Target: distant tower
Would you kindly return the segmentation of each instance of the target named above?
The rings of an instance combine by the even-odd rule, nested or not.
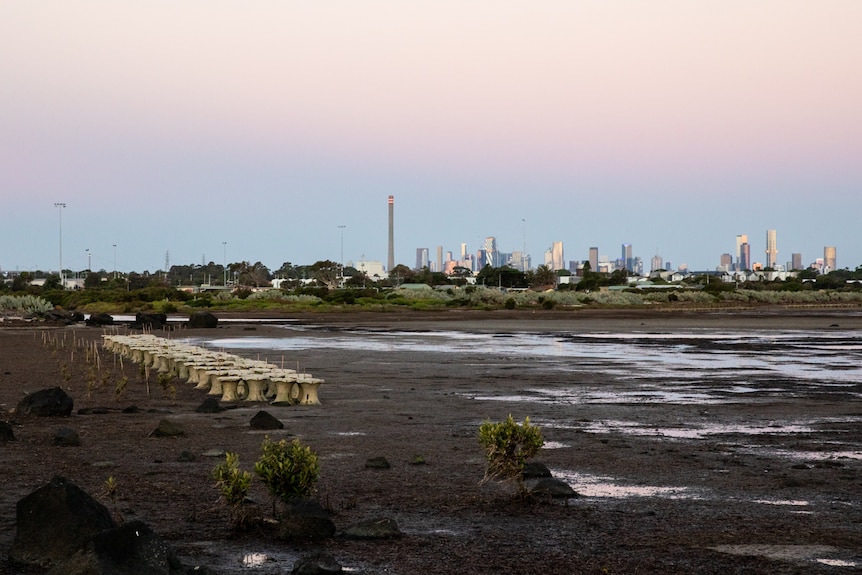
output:
[[[436,256],[437,261],[436,262],[436,269],[432,271],[441,272],[443,269],[443,247],[438,245]]]
[[[598,272],[598,266],[599,258],[598,247],[589,247],[589,259],[590,267],[592,272]]]
[[[736,270],[739,271],[748,269],[749,265],[747,258],[745,262],[743,262],[743,254],[742,245],[748,243],[748,239],[746,234],[741,234],[736,236]]]
[[[651,272],[659,271],[663,269],[663,257],[657,254],[651,258]]]
[[[551,268],[553,271],[564,269],[564,256],[563,241],[553,241],[551,248]]]
[[[752,269],[752,263],[750,257],[750,244],[743,242],[740,247],[740,255],[738,261],[738,271],[746,271]]]
[[[624,268],[630,272],[634,272],[634,265],[633,256],[632,245],[628,243],[623,243],[621,249],[621,259],[622,259]]]
[[[824,248],[824,273],[828,273],[837,269],[837,248],[834,246],[828,246]]]
[[[777,247],[777,231],[773,229],[771,230],[767,230],[766,249],[766,267],[774,270],[777,265],[777,256],[778,252]]]
[[[490,236],[485,239],[483,247],[485,258],[481,265],[483,267],[488,264],[493,268],[499,267],[499,259],[495,237]]]
[[[802,257],[802,253],[793,253],[791,257],[791,270],[803,270]]]
[[[388,224],[389,224],[388,231],[388,264],[387,271],[391,272],[395,268],[394,245],[394,196],[390,195],[388,198],[388,217],[389,215]]]

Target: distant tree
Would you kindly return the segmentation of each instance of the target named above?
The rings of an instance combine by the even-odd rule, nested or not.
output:
[[[318,282],[330,289],[337,289],[340,275],[340,265],[330,260],[325,260],[317,262],[311,266],[312,277]]]
[[[534,287],[552,286],[556,285],[557,275],[555,271],[545,265],[539,265],[533,273],[530,287]]]
[[[455,266],[452,271],[449,277],[466,278],[472,276],[472,271],[468,268],[461,266]]]
[[[102,279],[100,274],[96,272],[91,272],[86,275],[84,283],[84,288],[88,289],[102,288]]]
[[[523,288],[528,286],[528,282],[524,273],[509,266],[505,266],[496,268],[487,265],[476,275],[476,280],[477,284],[489,287],[514,288]]]
[[[259,287],[269,285],[269,278],[270,276],[268,268],[259,261],[253,264],[244,261],[235,264],[231,264],[230,269],[231,274],[234,274],[237,279],[236,281],[241,285]]]
[[[415,272],[403,264],[398,264],[392,268],[389,273],[389,279],[392,285],[396,287],[404,283],[412,283],[415,279]]]

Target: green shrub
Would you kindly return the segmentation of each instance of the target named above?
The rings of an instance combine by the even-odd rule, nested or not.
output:
[[[505,307],[508,311],[509,310],[515,309],[516,305],[515,299],[511,297],[505,300]]]
[[[248,493],[252,478],[251,474],[247,471],[240,470],[238,466],[239,458],[236,453],[226,452],[225,460],[214,468],[212,474],[216,486],[220,491],[222,499],[230,506],[233,519],[235,523],[240,524],[245,521],[246,516],[242,509]]]
[[[286,502],[298,497],[305,497],[313,493],[319,476],[319,458],[308,446],[303,446],[299,440],[295,439],[289,444],[284,440],[273,442],[266,436],[261,446],[263,452],[260,458],[255,464],[254,468],[256,473],[274,496]]]
[[[523,480],[523,470],[526,461],[537,453],[544,443],[539,427],[530,424],[529,417],[525,418],[523,424],[518,424],[510,414],[505,421],[496,423],[489,421],[483,422],[479,429],[479,442],[486,452],[487,468],[482,484],[492,479],[517,482],[521,494],[525,491]]]

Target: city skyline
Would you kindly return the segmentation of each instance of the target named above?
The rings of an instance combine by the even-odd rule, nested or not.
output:
[[[4,216],[0,230],[0,270],[69,269],[161,270],[169,253],[171,263],[260,261],[272,269],[286,262],[388,260],[386,197],[396,197],[393,261],[410,266],[419,247],[457,253],[465,242],[471,255],[492,235],[500,252],[530,254],[534,269],[555,242],[564,242],[566,261],[588,259],[590,246],[613,259],[627,242],[648,269],[653,256],[698,270],[715,269],[724,253],[736,256],[735,234],[748,234],[751,260],[765,261],[765,230],[778,229],[778,265],[800,252],[806,265],[835,245],[840,268],[862,265],[856,215],[862,212],[862,75],[862,3],[852,0],[718,1],[523,2],[340,3],[335,7],[267,2],[253,8],[233,2],[129,4],[95,0],[84,7],[50,0],[7,4],[0,22],[0,70],[9,89],[0,92],[0,191]]]

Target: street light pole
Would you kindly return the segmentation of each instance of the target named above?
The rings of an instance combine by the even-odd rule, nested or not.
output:
[[[59,208],[59,273],[61,284],[61,289],[65,289],[65,284],[63,271],[62,256],[62,210],[66,207],[66,203],[56,202],[53,207]]]
[[[92,255],[89,248],[85,249],[88,259],[88,265],[87,270],[89,274],[91,271],[91,255]]]
[[[343,249],[344,229],[347,227],[344,225],[337,225],[340,230],[341,241],[340,242],[341,246],[340,257],[340,265],[341,277],[343,281],[344,276],[343,269],[344,265],[343,260]]]
[[[226,287],[227,285],[227,279],[226,256],[226,241],[223,241],[223,271],[224,275],[223,280],[223,286]]]
[[[117,245],[113,243],[113,254],[114,266],[113,264],[114,271],[113,275],[115,280],[117,277],[116,254],[116,249]]]

